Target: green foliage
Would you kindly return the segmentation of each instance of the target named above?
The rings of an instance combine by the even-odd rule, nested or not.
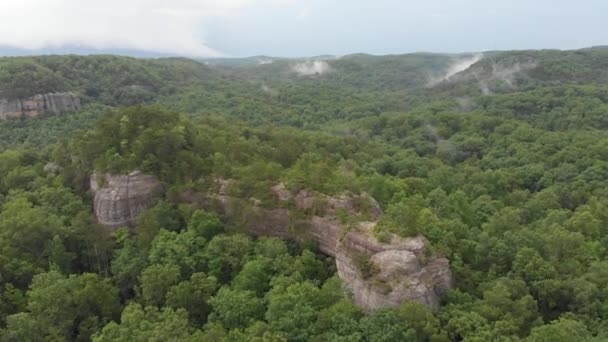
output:
[[[73,56],[42,56],[34,57],[0,58],[0,79],[2,86],[0,90],[2,97],[21,98],[50,92],[70,90],[81,94],[85,101],[98,102],[110,105],[129,105],[153,100],[154,96],[174,93],[177,88],[195,85],[206,85],[210,79],[214,78],[207,67],[194,61],[176,58],[171,58],[152,60],[139,60],[134,58],[113,56]]]
[[[104,106],[92,104],[84,107],[80,112],[66,115],[43,116],[32,118],[8,120],[0,120],[0,151],[7,149],[23,147],[24,146],[32,148],[45,148],[55,143],[64,142],[85,130],[93,129],[98,119],[107,108]]]
[[[206,241],[204,237],[196,235],[190,231],[186,231],[178,233],[174,232],[170,232],[162,229],[156,236],[152,242],[148,255],[149,264],[161,264],[165,265],[170,264],[178,266],[183,276],[188,276],[197,271],[203,269],[205,258],[203,253]]]
[[[204,252],[204,255],[208,265],[209,270],[209,274],[217,278],[223,283],[228,281],[234,277],[242,268],[249,258],[252,246],[251,241],[247,236],[241,235],[218,235],[209,242]]]
[[[311,339],[317,332],[315,324],[318,310],[323,306],[319,301],[319,290],[316,286],[309,282],[304,282],[291,285],[283,291],[273,291],[268,294],[268,310],[266,313],[266,319],[273,328],[286,334],[289,340],[303,341]]]
[[[54,56],[0,59],[0,97],[21,98],[40,93],[65,90],[78,93],[86,105],[80,114],[0,121],[0,341],[88,340],[105,341],[191,340],[260,341],[310,340],[323,341],[600,341],[607,337],[608,301],[608,144],[606,50],[532,51],[488,53],[484,59],[445,83],[435,84],[428,79],[441,76],[455,56],[421,54],[386,56],[353,55],[329,62],[334,72],[302,78],[291,71],[291,61],[283,60],[267,65],[216,66],[212,69],[194,61],[182,59],[143,60],[108,56]],[[385,211],[373,234],[386,243],[391,232],[405,237],[422,235],[430,241],[433,252],[449,258],[457,288],[445,296],[437,313],[409,301],[400,307],[367,314],[352,303],[335,274],[334,261],[276,238],[253,238],[229,232],[242,231],[242,222],[258,217],[221,217],[210,211],[197,210],[210,193],[241,197],[246,207],[293,209],[293,201],[280,202],[271,187],[282,181],[294,194],[301,190],[337,197],[368,192]],[[133,233],[124,229],[111,234],[95,223],[87,190],[91,172],[129,173],[135,170],[157,175],[163,183],[166,196],[138,216]],[[354,203],[362,218],[340,210],[335,221],[345,225],[371,216],[369,203]],[[368,259],[354,257],[365,278],[375,273]],[[525,66],[504,81],[495,77],[501,69]],[[325,203],[318,202],[309,212],[296,215],[318,214]]]
[[[534,342],[556,342],[577,340],[578,341],[591,341],[591,335],[584,324],[578,321],[567,318],[559,318],[561,319],[551,322],[550,324],[535,328],[530,335],[525,341]]]
[[[27,307],[25,312],[7,317],[7,329],[3,333],[7,340],[30,340],[35,341],[50,340],[87,339],[110,320],[117,318],[120,308],[118,290],[107,280],[95,274],[74,275],[66,277],[55,271],[35,275],[30,289],[27,293]]]
[[[127,239],[123,241],[121,246],[115,250],[111,266],[112,277],[115,284],[119,287],[121,292],[124,297],[132,297],[138,282],[138,276],[146,266],[147,262],[147,254],[140,244],[130,239]]]
[[[214,312],[210,319],[219,322],[225,327],[229,329],[242,327],[243,328],[262,318],[265,310],[264,300],[256,297],[254,292],[239,290],[235,290],[225,287],[219,290],[217,294],[209,300]]]
[[[373,341],[416,341],[416,331],[403,322],[397,311],[393,310],[381,310],[361,319],[361,326],[366,340]]]
[[[192,214],[190,219],[188,223],[188,230],[192,232],[196,235],[204,238],[209,240],[214,236],[222,232],[223,230],[223,225],[217,216],[217,215],[200,210],[195,210]]]
[[[181,116],[158,107],[130,107],[119,111],[110,112],[98,122],[94,137],[83,137],[83,139],[96,139],[95,148],[98,153],[93,163],[96,169],[101,171],[126,172],[136,169],[163,177],[170,177],[180,172],[173,169],[178,165],[195,163],[188,166],[188,170],[199,166],[202,161],[187,151],[193,148],[195,143],[188,121]]]
[[[180,270],[176,265],[170,264],[156,264],[149,266],[143,270],[140,277],[142,301],[147,305],[152,306],[162,306],[165,302],[165,297],[172,286],[177,284],[180,279]]]
[[[143,308],[138,304],[129,304],[124,309],[121,316],[120,323],[112,322],[105,326],[98,335],[93,337],[93,341],[97,342],[112,341],[148,341],[152,340],[165,341],[194,341],[198,340],[195,335],[193,327],[188,320],[188,316],[186,311],[182,309],[175,310],[167,308],[161,310],[154,307],[147,307]]]
[[[0,60],[0,83],[2,86],[0,89],[0,97],[12,99],[25,98],[37,94],[64,91],[69,87],[69,81],[62,77],[57,73],[36,63],[32,58],[4,58]]]
[[[201,272],[192,274],[189,280],[183,281],[171,288],[167,294],[166,299],[167,306],[171,307],[175,309],[182,308],[186,309],[189,314],[190,319],[198,325],[202,325],[207,319],[208,314],[212,311],[208,301],[218,288],[218,282],[216,278],[209,276]]]
[[[179,214],[175,208],[168,203],[160,200],[155,206],[144,211],[137,217],[135,229],[138,239],[145,245],[149,245],[161,230],[172,231],[178,230],[181,224]]]

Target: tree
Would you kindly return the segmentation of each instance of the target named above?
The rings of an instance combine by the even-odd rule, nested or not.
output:
[[[265,309],[264,301],[256,297],[253,291],[234,290],[227,287],[222,287],[217,294],[209,300],[213,310],[211,320],[220,322],[224,327],[229,329],[236,328],[244,328],[263,317]]]
[[[375,312],[361,320],[361,329],[363,332],[365,340],[372,341],[416,341],[416,331],[403,322],[397,311],[390,309],[383,309]]]
[[[161,201],[153,207],[139,214],[136,220],[136,225],[135,229],[137,238],[142,242],[144,246],[149,246],[161,229],[164,229],[168,231],[175,231],[179,230],[181,222],[180,223],[179,213],[171,205],[163,201]]]
[[[25,312],[21,312],[7,317],[7,325],[6,329],[0,329],[0,339],[9,342],[29,341],[36,342],[42,342],[47,341],[48,338],[54,338],[60,340],[63,336],[50,336],[43,330],[41,328],[38,322],[28,313]]]
[[[118,291],[109,281],[95,274],[74,275],[66,277],[55,271],[51,271],[34,276],[31,287],[27,294],[27,311],[8,317],[6,335],[15,340],[66,340],[75,339],[86,340],[104,324],[112,319],[116,319],[120,310]]]
[[[166,299],[167,306],[175,309],[182,308],[187,310],[190,318],[194,323],[200,326],[206,322],[208,314],[212,311],[208,300],[215,294],[219,286],[217,279],[201,272],[192,274],[189,280],[184,281],[172,287],[167,294]]]
[[[238,273],[232,282],[232,286],[236,289],[253,291],[256,295],[261,296],[270,289],[270,281],[274,273],[272,262],[272,260],[268,258],[258,256],[258,257],[245,263],[242,270]]]
[[[317,283],[320,284],[326,280],[329,276],[327,271],[328,267],[313,253],[309,250],[305,249],[300,256],[296,256],[294,264],[294,270],[301,273],[305,278]]]
[[[144,269],[139,278],[141,284],[140,289],[141,298],[146,305],[155,306],[162,306],[165,302],[165,296],[172,286],[176,284],[180,281],[180,271],[178,266],[171,264],[154,264],[156,265],[151,265]]]
[[[147,254],[139,241],[129,238],[127,230],[120,230],[116,233],[118,242],[121,246],[115,251],[111,265],[112,278],[119,288],[123,297],[130,298],[135,295],[135,289],[138,283],[138,277],[147,265]]]
[[[186,277],[195,272],[202,270],[205,264],[204,254],[203,253],[206,243],[205,237],[196,235],[191,231],[184,231],[179,233],[175,232],[171,232],[161,229],[152,242],[150,248],[148,255],[149,264],[171,264],[179,266],[181,274]]]
[[[524,340],[527,342],[567,342],[576,340],[577,341],[588,341],[591,339],[591,335],[586,326],[582,322],[564,317],[533,329],[532,330],[529,337]]]
[[[116,342],[145,341],[197,341],[195,331],[188,320],[188,316],[186,311],[182,309],[175,310],[168,308],[161,310],[155,307],[147,307],[143,308],[138,304],[133,303],[126,306],[121,315],[120,324],[115,322],[111,322],[104,327],[101,332],[93,337],[94,342],[116,341]]]
[[[512,267],[513,273],[521,277],[528,282],[540,281],[552,278],[556,275],[556,271],[552,265],[543,259],[537,251],[526,247],[519,250],[516,255]]]
[[[24,195],[14,197],[4,204],[0,216],[0,269],[5,280],[21,285],[27,284],[34,274],[42,272],[48,264],[48,258],[51,254],[51,243],[55,234],[62,234],[65,229],[56,216],[50,215],[41,208],[33,205]]]
[[[405,301],[399,309],[399,314],[406,325],[412,328],[416,331],[416,339],[419,341],[445,342],[449,341],[447,335],[441,327],[440,321],[436,318],[428,307],[420,303],[409,301]]]
[[[363,341],[363,333],[359,324],[359,321],[364,315],[363,311],[349,300],[344,299],[327,308],[324,309],[319,312],[318,322],[321,339],[326,340]]]
[[[223,232],[223,224],[216,215],[202,210],[197,210],[193,212],[191,217],[188,223],[188,230],[194,233],[195,235],[203,237],[208,240],[210,240],[216,235]]]
[[[309,282],[301,282],[289,286],[283,291],[271,291],[268,295],[268,309],[265,316],[267,320],[273,329],[283,332],[290,340],[296,340],[301,341],[310,339],[318,333],[316,324],[318,310],[321,308],[319,301],[319,290],[316,286]]]
[[[248,259],[252,248],[252,244],[249,238],[244,235],[237,234],[233,235],[216,235],[207,245],[204,252],[205,259],[208,265],[209,274],[217,278],[222,283],[226,283],[239,272]]]

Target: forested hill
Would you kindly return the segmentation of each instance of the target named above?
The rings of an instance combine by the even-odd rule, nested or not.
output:
[[[82,97],[81,111],[0,121],[0,341],[135,341],[158,340],[201,341],[421,341],[598,342],[608,340],[608,50],[596,48],[571,51],[518,51],[460,55],[418,54],[391,56],[359,55],[290,60],[261,57],[245,61],[208,63],[183,59],[139,59],[110,56],[53,56],[0,59],[0,87],[4,98],[20,98],[40,93],[70,91]],[[367,313],[355,304],[338,279],[334,262],[313,244],[244,235],[243,222],[257,217],[228,217],[181,200],[185,194],[223,193],[256,208],[285,210],[296,219],[312,219],[323,202],[315,201],[308,210],[297,210],[291,202],[280,204],[271,188],[279,183],[292,192],[305,191],[322,199],[368,193],[384,212],[367,235],[383,242],[395,235],[405,239],[422,234],[429,242],[429,257],[447,258],[454,280],[454,289],[445,295],[436,311],[407,300],[402,306]],[[112,232],[96,223],[88,185],[93,172],[123,174],[136,170],[159,179],[165,192],[134,220],[133,227]],[[380,269],[363,254],[356,260],[357,276],[372,280]],[[370,217],[336,212],[338,224],[354,231]],[[301,226],[288,227],[297,234]]]
[[[403,91],[418,88],[433,88],[443,83],[455,84],[475,80],[490,90],[503,91],[532,88],[545,85],[603,83],[608,82],[608,52],[604,49],[584,49],[572,51],[545,50],[535,51],[492,52],[454,55],[421,53],[402,55],[376,56],[360,54],[339,57],[325,56],[302,59],[273,58],[264,56],[233,60],[229,59],[196,61],[179,58],[141,59],[113,56],[53,56],[0,58],[0,93],[4,98],[26,97],[37,94],[59,91],[71,91],[79,93],[85,100],[107,104],[133,104],[153,100],[160,95],[171,95],[193,87],[203,87],[217,91],[220,84],[232,86],[236,82],[245,87],[253,83],[259,87],[265,85],[269,88],[280,85],[321,86],[344,88],[355,91]]]
[[[112,56],[52,56],[0,58],[0,98],[21,98],[50,92],[71,91],[80,96],[85,110],[64,119],[51,118],[26,122],[0,122],[0,126],[8,128],[0,130],[0,146],[13,146],[23,143],[43,145],[71,132],[67,127],[90,128],[104,107],[150,103],[159,103],[192,116],[217,116],[256,125],[285,125],[308,129],[333,129],[346,123],[390,112],[409,112],[417,108],[432,107],[434,111],[447,109],[468,112],[478,109],[484,95],[511,94],[517,98],[530,91],[552,94],[566,91],[570,85],[583,85],[594,94],[590,100],[603,102],[601,85],[607,82],[608,51],[604,49],[584,49],[572,51],[521,51],[452,55],[418,53],[405,55],[377,56],[360,54],[344,56],[340,58],[325,56],[309,59],[280,59],[263,56],[228,62],[232,60],[197,61],[177,58],[146,59]],[[540,90],[561,85],[561,90]],[[522,114],[535,114],[526,109],[522,109]],[[29,127],[37,133],[31,135]]]
[[[78,93],[85,101],[116,105],[134,104],[146,101],[152,101],[157,95],[171,94],[186,87],[194,85],[210,85],[214,77],[209,69],[200,63],[188,59],[178,58],[152,59],[140,59],[107,55],[91,56],[70,56],[12,57],[0,58],[0,95],[5,98],[25,98],[33,95],[61,91],[70,91]]]

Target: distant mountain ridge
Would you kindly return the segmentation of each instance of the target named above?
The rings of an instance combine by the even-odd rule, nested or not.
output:
[[[77,46],[69,46],[53,48],[33,49],[25,49],[6,46],[0,46],[0,56],[10,57],[25,56],[58,55],[110,55],[125,56],[143,58],[181,57],[177,54],[159,53],[157,52],[133,49],[99,49]]]
[[[300,113],[311,111],[322,117],[329,117],[327,110],[336,99],[328,95],[337,92],[347,102],[337,110],[339,116],[348,114],[350,118],[375,114],[388,110],[403,110],[434,99],[456,97],[471,98],[479,96],[532,90],[539,87],[569,84],[608,84],[608,49],[596,47],[582,50],[532,50],[455,54],[421,53],[378,56],[366,54],[355,54],[338,57],[327,55],[303,58],[283,58],[267,56],[256,56],[244,58],[189,59],[181,57],[141,58],[107,55],[53,55],[0,58],[0,99],[25,99],[35,95],[70,91],[78,95],[83,104],[96,103],[113,106],[149,103],[162,103],[176,110],[192,113],[218,113],[214,108],[225,108],[225,104],[234,104],[234,109],[227,114],[241,117],[250,111],[240,107],[246,102],[253,108],[263,108],[280,113],[296,110]],[[299,120],[292,116],[279,115],[293,124]],[[313,97],[317,103],[313,108],[304,98]],[[390,101],[382,100],[376,96],[391,97]]]

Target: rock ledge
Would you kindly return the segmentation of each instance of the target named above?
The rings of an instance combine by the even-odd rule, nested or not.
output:
[[[354,302],[367,310],[398,306],[405,300],[417,301],[434,309],[439,308],[439,296],[453,287],[452,275],[447,258],[430,255],[425,237],[402,238],[391,234],[385,242],[378,241],[371,232],[382,215],[382,210],[374,199],[367,194],[332,197],[303,190],[293,194],[281,184],[272,187],[276,205],[271,208],[262,207],[257,200],[231,197],[226,193],[230,186],[229,181],[219,180],[217,193],[211,194],[184,192],[178,196],[177,201],[224,213],[227,223],[238,227],[250,234],[258,236],[270,236],[293,239],[301,241],[312,240],[317,243],[320,251],[335,258],[338,274],[347,288],[352,294]],[[128,175],[92,175],[91,180],[91,190],[95,194],[94,207],[98,222],[113,229],[124,226],[132,226],[137,214],[152,205],[154,197],[162,191],[161,183],[154,177],[136,171]]]

